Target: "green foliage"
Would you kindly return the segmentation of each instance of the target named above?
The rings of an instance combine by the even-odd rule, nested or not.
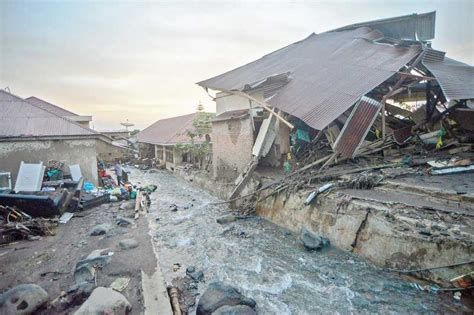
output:
[[[211,152],[211,145],[206,136],[210,134],[212,130],[212,126],[211,122],[213,114],[200,111],[197,115],[193,122],[193,129],[187,131],[187,136],[189,139],[189,143],[184,143],[176,144],[176,149],[181,152],[186,153],[190,153],[194,156],[202,160],[203,157]],[[195,143],[198,139],[200,143]]]

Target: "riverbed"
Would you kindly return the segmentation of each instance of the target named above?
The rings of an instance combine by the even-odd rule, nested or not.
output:
[[[193,266],[204,272],[204,281],[199,283],[197,290],[201,295],[206,289],[208,284],[214,281],[222,281],[237,288],[243,294],[256,300],[258,314],[305,314],[412,313],[450,313],[467,311],[464,306],[449,296],[419,290],[413,287],[409,281],[400,278],[395,274],[386,272],[352,254],[332,247],[321,251],[307,252],[299,240],[298,235],[260,218],[256,217],[225,224],[217,224],[216,218],[229,213],[230,209],[225,205],[214,205],[221,200],[166,171],[139,172],[132,175],[144,184],[155,184],[159,187],[152,197],[149,217],[160,266],[167,284],[171,284],[173,278],[184,277],[187,266]],[[195,313],[195,308],[190,308],[190,314]]]

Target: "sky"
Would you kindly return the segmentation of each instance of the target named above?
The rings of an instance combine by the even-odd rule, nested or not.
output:
[[[99,130],[121,130],[120,122],[128,121],[141,129],[160,119],[194,112],[201,101],[206,111],[215,111],[215,105],[205,91],[194,83],[235,68],[291,43],[302,39],[314,32],[318,33],[346,25],[369,20],[437,10],[434,48],[446,51],[447,56],[474,65],[474,0],[428,1],[354,1],[145,1],[18,1],[1,0],[0,5],[0,88],[8,87],[11,92],[21,97],[35,96],[79,114],[93,116],[93,128]]]

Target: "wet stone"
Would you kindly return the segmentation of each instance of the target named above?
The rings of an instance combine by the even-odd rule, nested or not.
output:
[[[197,308],[196,315],[207,315],[211,314],[218,309],[223,306],[229,305],[227,306],[245,305],[254,308],[256,304],[254,300],[246,297],[238,292],[236,288],[225,284],[221,282],[212,282],[209,286],[200,299]]]
[[[0,295],[0,314],[33,314],[36,310],[47,302],[49,297],[47,292],[41,287],[35,284],[22,284],[15,287]]]
[[[111,227],[110,224],[106,223],[102,224],[100,224],[95,226],[91,229],[89,234],[92,236],[104,235],[104,234],[108,233]]]
[[[257,315],[257,312],[252,308],[246,305],[238,305],[234,306],[224,306],[219,308],[211,314],[214,315]]]
[[[188,266],[186,270],[186,274],[193,280],[198,282],[202,280],[204,277],[204,275],[202,271],[198,271],[194,266]]]
[[[232,215],[227,215],[220,217],[216,219],[216,222],[220,224],[225,224],[237,221],[239,219],[236,216]]]
[[[306,227],[303,227],[301,231],[300,238],[304,245],[306,249],[311,250],[320,250],[324,247],[330,246],[329,245],[329,240],[308,230]]]

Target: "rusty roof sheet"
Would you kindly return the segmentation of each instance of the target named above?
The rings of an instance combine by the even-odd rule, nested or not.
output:
[[[273,97],[268,100],[269,104],[283,111],[301,119],[311,127],[319,130],[323,129],[344,112],[364,95],[389,78],[420,53],[421,49],[420,45],[405,47],[377,43],[372,40],[381,38],[381,33],[368,27],[363,27],[353,30],[313,34],[307,38],[278,50],[250,63],[207,80],[199,82],[200,86],[216,90],[244,90],[246,85],[263,80],[276,74],[289,73],[290,80]]]
[[[373,124],[378,113],[382,105],[381,103],[373,99],[364,96],[355,106],[345,124],[338,137],[334,146],[335,152],[340,154],[343,158],[353,158],[366,136],[369,130]]]
[[[162,145],[172,145],[180,143],[185,143],[190,142],[186,132],[194,129],[193,124],[193,120],[197,117],[198,113],[189,114],[160,120],[159,120],[143,130],[137,135],[138,142]]]
[[[66,118],[53,113],[28,102],[21,98],[3,90],[0,90],[0,138],[38,137],[88,136],[92,136],[97,137],[99,134],[93,130],[82,126]]]
[[[26,97],[25,101],[45,110],[49,111],[57,115],[65,117],[75,116],[79,116],[78,115],[74,113],[55,105],[36,97],[32,96],[27,98]]]
[[[474,67],[447,57],[446,57],[444,52],[439,51],[432,49],[427,49],[422,60],[423,65],[430,71],[437,80],[447,100],[474,99]]]

